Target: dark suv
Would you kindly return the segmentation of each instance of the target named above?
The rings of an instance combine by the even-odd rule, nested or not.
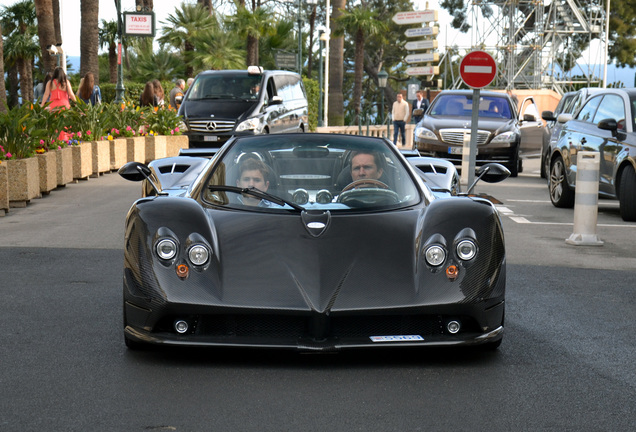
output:
[[[259,67],[251,66],[246,70],[206,71],[198,74],[187,92],[178,112],[183,117],[185,134],[189,137],[189,147],[221,147],[231,136],[293,132],[306,132],[308,128],[308,105],[301,77],[296,73],[285,71],[265,71]]]
[[[461,165],[464,137],[464,133],[470,133],[471,123],[473,90],[448,90],[440,93],[434,100],[423,118],[415,127],[415,144],[421,154],[448,159],[457,165]],[[522,169],[522,163],[519,155],[521,138],[516,107],[511,98],[504,92],[480,91],[479,116],[476,163],[479,165],[490,162],[498,162],[504,164],[511,172],[511,176],[515,177]]]

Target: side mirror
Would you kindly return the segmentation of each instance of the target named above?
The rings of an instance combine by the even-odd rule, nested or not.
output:
[[[563,114],[559,114],[557,118],[557,121],[562,124],[565,123],[573,118],[572,114],[566,113],[561,113]]]
[[[502,165],[498,163],[489,163],[479,167],[476,173],[476,178],[465,194],[468,195],[471,193],[478,181],[482,180],[488,183],[495,183],[500,182],[504,180],[509,177],[511,173],[507,168]]]
[[[526,122],[534,122],[536,121],[536,117],[532,114],[524,114],[523,117],[523,121]]]
[[[618,127],[618,123],[615,119],[609,118],[608,119],[604,119],[600,121],[597,125],[599,129],[611,131],[615,133],[617,131]]]
[[[151,170],[144,164],[137,162],[129,162],[124,165],[118,170],[118,174],[125,179],[131,181],[142,181],[148,178],[151,174]]]
[[[273,96],[268,102],[269,105],[276,105],[284,103],[282,97],[278,96]]]
[[[543,111],[541,116],[543,120],[548,121],[555,121],[556,119],[556,118],[553,112],[548,110],[544,110],[546,111]]]

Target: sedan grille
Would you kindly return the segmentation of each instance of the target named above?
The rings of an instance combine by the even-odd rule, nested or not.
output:
[[[443,142],[454,145],[462,145],[464,138],[464,133],[470,133],[470,130],[466,129],[444,129],[440,131],[441,138]],[[490,132],[482,130],[478,130],[477,145],[483,145],[488,139]]]
[[[189,127],[190,131],[202,133],[219,133],[230,132],[234,129],[235,125],[235,121],[219,120],[191,120],[189,123]]]

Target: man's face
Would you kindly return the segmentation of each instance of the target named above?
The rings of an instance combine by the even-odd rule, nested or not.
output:
[[[423,97],[424,96],[420,93],[417,93],[416,96],[418,100],[421,100]]]
[[[378,169],[373,155],[369,154],[359,154],[354,156],[352,160],[352,170],[351,174],[354,181],[364,179],[379,179],[382,174],[382,169]]]
[[[397,101],[400,102],[404,99],[403,98],[402,94],[397,94]]]

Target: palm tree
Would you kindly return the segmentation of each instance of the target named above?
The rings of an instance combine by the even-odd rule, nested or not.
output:
[[[267,69],[276,69],[275,54],[279,51],[284,51],[291,52],[297,49],[297,41],[294,36],[293,32],[295,25],[293,21],[280,20],[273,25],[272,31],[268,33],[265,37],[260,40],[260,51],[259,55],[260,59],[259,64],[260,65]]]
[[[194,69],[192,63],[195,47],[194,40],[204,38],[210,35],[218,26],[218,22],[215,16],[210,14],[210,11],[198,4],[190,4],[182,3],[179,9],[175,9],[175,15],[170,15],[163,24],[162,35],[157,41],[163,45],[169,45],[182,52],[186,76],[191,77]]]
[[[272,27],[270,23],[273,19],[272,13],[267,8],[259,7],[250,12],[244,5],[238,7],[236,14],[228,19],[231,29],[236,30],[239,36],[246,39],[246,46],[247,52],[246,63],[249,65],[259,65],[259,39],[267,34],[271,31]]]
[[[328,107],[328,124],[331,126],[340,126],[344,125],[344,111],[343,90],[344,68],[344,37],[335,35],[338,33],[343,34],[339,29],[343,26],[338,21],[345,8],[346,0],[332,0],[333,11],[331,19],[334,24],[332,28],[332,34],[329,45],[329,87],[328,92],[329,96]]]
[[[2,24],[0,21],[0,113],[6,113],[7,110],[6,89],[4,77],[4,60],[3,62],[4,54],[3,45],[2,28]]]
[[[161,81],[171,81],[176,76],[181,76],[184,72],[184,66],[182,61],[173,53],[168,52],[164,50],[160,50],[156,53],[152,51],[151,41],[149,40],[150,49],[143,49],[138,51],[137,56],[131,67],[128,71],[131,76],[135,81],[146,82],[155,78]]]
[[[109,83],[116,83],[117,79],[117,54],[116,50],[117,46],[117,22],[113,20],[108,22],[102,19],[102,25],[99,30],[98,37],[101,48],[108,47],[109,71]]]
[[[221,29],[213,31],[210,37],[195,38],[194,43],[196,48],[192,58],[192,65],[196,71],[202,70],[243,69],[246,67],[245,60],[245,51],[242,47],[240,41],[230,32]]]
[[[34,57],[38,56],[39,50],[35,40],[36,32],[36,13],[33,2],[25,0],[8,7],[5,7],[2,13],[2,20],[4,24],[5,31],[8,32],[7,43],[7,47],[4,53],[8,61],[8,65],[16,68],[19,75],[20,85],[20,94],[24,100],[33,100],[33,85],[32,68]],[[8,76],[12,75],[11,70]]]
[[[353,36],[355,45],[354,58],[354,85],[353,98],[352,102],[354,107],[355,119],[356,124],[360,124],[360,104],[362,92],[362,85],[364,65],[365,41],[367,36],[379,34],[387,30],[388,26],[383,22],[377,19],[377,13],[368,8],[363,1],[362,7],[358,6],[352,8],[345,12],[338,18],[338,22],[343,26],[339,28],[340,31],[345,30]]]
[[[58,41],[56,38],[53,3],[52,0],[35,0],[35,7],[37,19],[37,24],[40,48],[41,55],[40,57],[44,66],[45,71],[52,71],[56,65],[56,59],[48,54],[47,47],[51,45],[55,45]]]
[[[82,76],[91,71],[95,77],[95,82],[99,83],[99,59],[98,55],[99,43],[99,39],[98,35],[99,31],[99,0],[81,0],[81,23],[80,46],[81,55],[80,66],[80,75]]]

